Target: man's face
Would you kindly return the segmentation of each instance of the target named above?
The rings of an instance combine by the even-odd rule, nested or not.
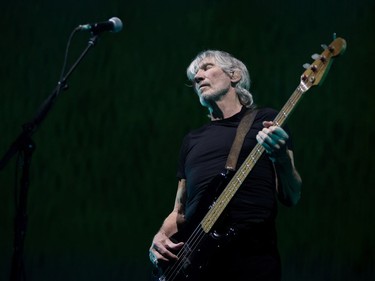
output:
[[[208,58],[203,59],[199,65],[199,68],[194,78],[194,86],[197,93],[200,98],[201,102],[208,101],[217,101],[221,99],[229,90],[231,86],[231,80],[230,76],[226,73],[218,66],[213,58],[208,57]]]

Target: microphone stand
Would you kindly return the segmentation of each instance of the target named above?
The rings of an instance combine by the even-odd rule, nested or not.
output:
[[[31,137],[33,135],[47,116],[61,90],[65,90],[68,88],[66,82],[72,73],[85,56],[91,47],[93,47],[96,43],[98,38],[98,34],[92,32],[92,37],[90,38],[87,46],[77,60],[56,87],[47,99],[43,103],[32,121],[23,124],[22,128],[22,132],[11,145],[0,161],[0,171],[4,168],[8,161],[18,152],[23,156],[22,170],[20,182],[20,188],[18,205],[16,206],[16,210],[14,224],[14,243],[10,279],[12,281],[26,280],[25,275],[23,256],[25,234],[26,234],[28,216],[27,215],[27,196],[30,183],[29,178],[31,161],[32,155],[35,149],[35,144]]]

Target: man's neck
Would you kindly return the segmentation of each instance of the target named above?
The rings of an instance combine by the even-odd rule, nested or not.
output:
[[[230,117],[236,114],[241,111],[242,107],[242,105],[239,100],[236,94],[235,96],[229,97],[231,96],[227,96],[223,99],[214,103],[214,104],[210,105],[209,109],[211,114],[211,120],[216,120],[225,119]]]

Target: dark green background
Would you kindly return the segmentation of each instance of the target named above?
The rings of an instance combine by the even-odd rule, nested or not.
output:
[[[120,33],[104,33],[68,81],[69,89],[60,95],[51,111],[33,138],[37,147],[32,160],[28,206],[29,222],[26,235],[24,255],[27,281],[62,280],[149,280],[148,248],[164,217],[171,211],[177,185],[175,175],[178,150],[183,134],[207,121],[205,108],[201,107],[185,76],[185,68],[199,51],[210,48],[226,50],[247,63],[252,80],[252,91],[257,104],[281,108],[298,85],[303,63],[312,63],[311,54],[322,52],[321,44],[330,44],[334,32],[347,40],[348,48],[344,55],[336,59],[323,85],[311,88],[305,95],[289,120],[295,143],[295,161],[304,181],[302,199],[294,208],[280,207],[278,226],[285,281],[334,280],[370,280],[375,274],[374,180],[375,174],[373,162],[375,107],[373,85],[375,34],[375,0],[260,1],[208,0],[54,1],[1,1],[0,78],[0,154],[4,154],[21,130],[21,125],[32,118],[41,104],[54,89],[59,78],[68,37],[76,25],[106,20],[114,16],[121,18],[125,26]],[[8,280],[12,253],[16,157],[0,173],[0,280]],[[69,66],[87,45],[90,34],[82,31],[73,38],[69,55]]]

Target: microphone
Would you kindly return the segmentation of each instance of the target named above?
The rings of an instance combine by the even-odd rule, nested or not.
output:
[[[123,26],[122,22],[119,18],[115,17],[111,17],[108,21],[96,23],[91,23],[77,26],[77,30],[82,31],[90,31],[95,34],[97,34],[104,31],[117,32],[121,31]]]

